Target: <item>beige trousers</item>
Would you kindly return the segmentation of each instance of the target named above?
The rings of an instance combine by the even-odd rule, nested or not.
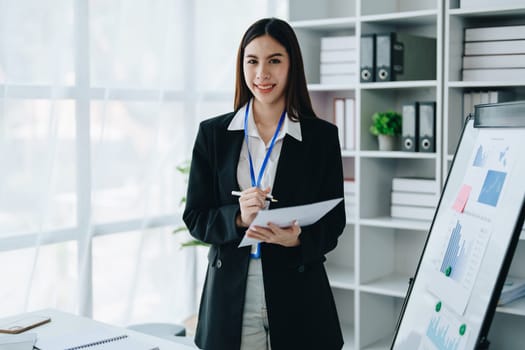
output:
[[[269,328],[264,289],[262,270],[261,259],[250,259],[246,290],[241,339],[241,350],[271,350],[269,332]]]

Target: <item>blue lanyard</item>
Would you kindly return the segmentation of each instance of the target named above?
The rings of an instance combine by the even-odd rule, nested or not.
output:
[[[281,116],[279,121],[275,132],[273,136],[268,150],[266,154],[258,174],[257,180],[256,181],[253,163],[249,147],[248,134],[248,120],[249,108],[251,100],[247,103],[245,111],[244,129],[245,139],[246,144],[248,153],[251,181],[252,187],[260,187],[263,175],[268,162],[268,160],[272,151],[277,137],[285,118],[286,110],[284,110]],[[253,259],[259,259],[261,255],[260,243],[258,243],[252,248],[256,249],[250,254]]]
[[[279,121],[275,132],[273,136],[268,150],[266,154],[258,174],[257,180],[255,179],[255,175],[253,163],[249,147],[248,134],[248,118],[250,102],[249,100],[246,108],[245,113],[244,128],[245,140],[247,147],[251,180],[252,187],[260,187],[263,175],[268,162],[268,160],[272,151],[277,137],[280,129],[284,121],[286,110],[284,110],[281,116]]]

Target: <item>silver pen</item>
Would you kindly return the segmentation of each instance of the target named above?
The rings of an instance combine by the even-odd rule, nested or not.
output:
[[[266,197],[266,199],[272,202],[278,202],[278,200],[274,198],[271,194],[267,194]],[[230,193],[234,196],[241,196],[242,194],[242,192],[238,191],[233,191]]]

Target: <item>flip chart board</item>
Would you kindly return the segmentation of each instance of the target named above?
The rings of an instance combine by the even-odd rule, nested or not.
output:
[[[407,350],[434,349],[454,350],[477,349],[486,344],[486,339],[502,287],[518,242],[525,215],[524,199],[525,195],[525,101],[508,103],[476,106],[475,114],[467,119],[433,221],[415,276],[408,293],[399,319],[391,349]]]

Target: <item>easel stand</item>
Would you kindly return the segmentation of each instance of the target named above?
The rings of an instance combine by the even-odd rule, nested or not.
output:
[[[476,350],[487,350],[489,349],[490,341],[485,338],[481,339],[476,348]]]

